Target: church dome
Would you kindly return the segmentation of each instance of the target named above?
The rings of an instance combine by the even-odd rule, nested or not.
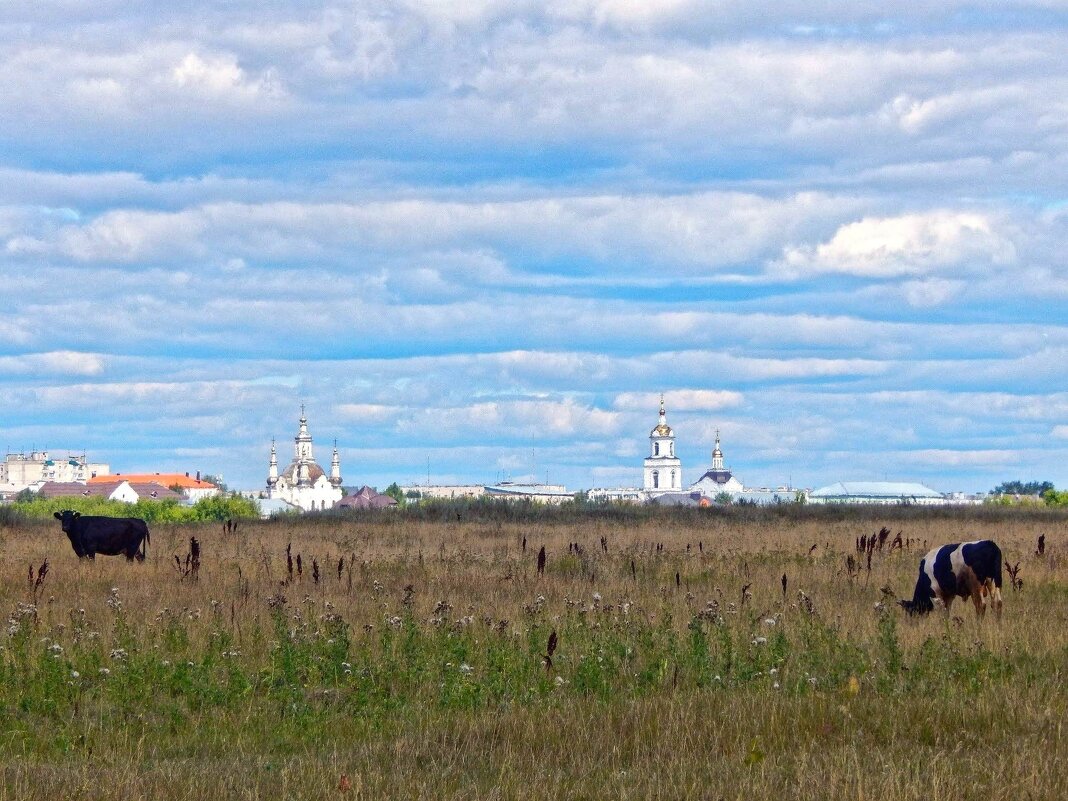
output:
[[[659,413],[659,423],[650,431],[650,437],[673,437],[674,433],[672,429],[666,422],[666,411],[663,394],[661,395]]]
[[[324,469],[315,462],[292,462],[282,473],[280,477],[285,479],[290,485],[295,485],[303,481],[310,484],[315,482],[319,478],[325,475]],[[303,474],[298,477],[298,470]]]

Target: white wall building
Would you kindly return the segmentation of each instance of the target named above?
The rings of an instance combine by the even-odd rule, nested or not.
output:
[[[329,477],[314,458],[312,438],[308,430],[306,415],[302,406],[298,432],[294,440],[294,457],[289,466],[279,474],[276,448],[272,440],[267,484],[267,498],[283,500],[305,511],[315,511],[329,509],[343,497],[339,453],[335,442]]]
[[[664,398],[661,394],[658,424],[650,431],[650,456],[645,459],[643,464],[644,476],[644,489],[647,496],[652,497],[659,493],[680,491],[682,486],[682,464],[675,451],[675,436],[672,428],[667,425]]]
[[[43,482],[67,483],[72,482],[87,482],[91,477],[109,475],[109,465],[105,463],[93,463],[88,461],[85,454],[75,455],[69,454],[64,458],[52,458],[47,451],[34,451],[29,454],[21,453],[8,453],[0,465],[0,492],[18,492],[31,486]]]

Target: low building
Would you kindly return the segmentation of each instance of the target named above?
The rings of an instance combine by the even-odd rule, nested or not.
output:
[[[640,503],[646,500],[647,496],[644,490],[640,488],[594,488],[586,491],[586,497],[589,502]]]
[[[109,500],[119,501],[132,504],[142,500],[181,500],[183,496],[158,483],[152,482],[133,482],[123,479],[110,481],[100,481],[91,483],[71,482],[44,482],[34,489],[39,496],[46,498],[69,497],[99,497]]]
[[[279,498],[268,498],[252,497],[252,499],[257,505],[261,519],[268,519],[273,517],[294,514],[299,514],[303,512],[301,508]]]
[[[217,496],[221,492],[215,484],[202,480],[199,472],[192,478],[189,473],[158,473],[126,474],[119,473],[109,476],[102,476],[89,479],[88,484],[102,483],[119,479],[125,480],[133,484],[146,484],[150,483],[159,484],[176,492],[190,501],[195,502],[204,498]]]
[[[405,497],[415,499],[442,499],[475,498],[485,495],[485,486],[480,484],[474,485],[427,485],[410,485],[399,487]]]
[[[89,462],[85,454],[76,454],[68,453],[64,458],[54,458],[46,451],[33,451],[29,454],[21,453],[8,453],[0,464],[0,492],[9,493],[16,493],[33,485],[45,482],[84,482],[96,476],[106,476],[109,472],[109,464]]]
[[[809,492],[806,497],[807,502],[819,504],[841,503],[848,504],[907,505],[944,505],[949,502],[944,494],[918,483],[869,481],[867,482],[838,482]]]
[[[335,504],[335,509],[383,509],[397,507],[397,500],[390,496],[380,493],[366,485],[356,492],[343,498]]]
[[[562,485],[536,484],[524,484],[508,482],[501,483],[484,487],[486,497],[509,500],[525,500],[539,503],[558,504],[568,501],[574,500],[574,496]]]

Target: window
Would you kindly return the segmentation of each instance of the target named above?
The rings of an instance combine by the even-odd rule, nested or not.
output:
[[[672,470],[670,476],[671,474],[671,486],[673,489],[676,485],[676,471]]]
[[[669,443],[669,456],[673,457],[674,456],[673,449],[673,443]]]
[[[659,475],[658,471],[653,471],[652,477],[653,479],[653,488],[655,489],[659,487]]]
[[[659,456],[659,443],[654,443],[654,456]]]

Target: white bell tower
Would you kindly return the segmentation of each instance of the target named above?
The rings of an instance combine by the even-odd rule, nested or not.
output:
[[[653,494],[682,491],[682,471],[681,462],[675,452],[675,435],[672,428],[666,423],[666,411],[663,394],[661,394],[658,423],[650,432],[650,455],[644,461],[644,491]]]

